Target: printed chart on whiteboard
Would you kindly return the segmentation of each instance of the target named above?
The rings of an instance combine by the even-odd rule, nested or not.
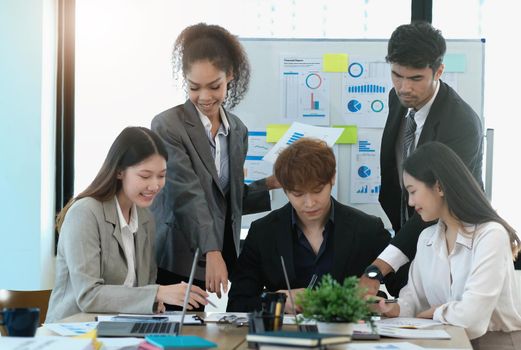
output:
[[[358,142],[351,149],[351,157],[352,161],[351,174],[351,203],[378,203],[378,197],[381,185],[379,158],[380,160],[381,129],[359,129]]]
[[[273,144],[268,143],[266,140],[267,131],[248,131],[248,152],[244,163],[245,183],[249,184],[253,182],[264,178],[271,175],[273,172],[273,164],[264,160],[264,157],[273,146]]]
[[[329,80],[326,73],[322,72],[322,58],[281,57],[282,90],[283,114],[286,121],[297,121],[303,123],[315,125],[329,125],[330,117],[329,97],[330,93]]]
[[[373,127],[384,128],[388,110],[387,102],[389,91],[392,86],[389,64],[382,59],[357,56],[351,55],[347,73],[343,73],[342,99],[344,110],[344,122],[347,124],[357,125],[360,127]]]

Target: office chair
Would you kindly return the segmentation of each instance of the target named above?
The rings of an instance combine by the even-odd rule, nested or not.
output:
[[[44,290],[22,291],[17,291],[2,289],[0,289],[0,309],[5,308],[15,308],[38,307],[40,310],[40,325],[44,322],[47,312],[49,299],[51,294],[52,290]]]

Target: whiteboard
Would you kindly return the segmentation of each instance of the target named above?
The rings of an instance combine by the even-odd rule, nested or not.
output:
[[[384,60],[387,52],[387,39],[293,39],[241,38],[241,42],[245,49],[251,63],[251,79],[249,89],[245,97],[234,111],[250,130],[259,131],[265,130],[269,124],[283,124],[292,122],[284,117],[284,86],[281,81],[282,59],[286,57],[321,57],[325,54],[347,54],[351,57],[374,57]],[[484,78],[484,61],[485,39],[480,39],[447,40],[447,53],[444,61],[446,68],[441,79],[449,83],[476,112],[484,123],[483,112]],[[375,203],[368,204],[352,203],[351,181],[355,181],[352,174],[352,147],[358,147],[357,144],[341,144],[336,146],[337,162],[336,197],[340,202],[360,209],[368,213],[379,216],[384,220],[387,228],[391,226],[379,204]],[[342,73],[325,73],[329,83],[329,119],[327,125],[346,125],[345,111],[346,107],[343,93],[345,82]],[[278,208],[288,202],[283,192],[279,190],[272,193],[272,209]],[[243,227],[248,227],[251,221],[266,214],[247,215],[243,219]],[[382,127],[359,128],[359,133],[366,131],[381,135]]]

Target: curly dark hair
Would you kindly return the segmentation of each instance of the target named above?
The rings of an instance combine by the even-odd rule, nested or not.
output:
[[[385,60],[390,63],[396,63],[403,66],[418,68],[430,67],[435,72],[441,66],[446,50],[446,43],[440,31],[436,29],[426,22],[418,21],[411,24],[402,25],[396,28],[388,42],[388,52]]]
[[[216,25],[209,25],[204,23],[200,23],[185,28],[176,39],[172,55],[172,61],[174,77],[177,77],[181,71],[184,77],[190,71],[192,63],[202,60],[207,60],[212,63],[215,67],[229,74],[233,74],[233,79],[229,82],[227,87],[228,93],[224,103],[227,108],[232,109],[241,101],[248,89],[250,77],[250,65],[245,51],[236,36],[220,26]]]

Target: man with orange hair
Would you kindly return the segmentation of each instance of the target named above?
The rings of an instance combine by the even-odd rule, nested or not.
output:
[[[354,208],[343,205],[330,196],[335,182],[336,162],[332,149],[323,141],[307,138],[303,138],[290,145],[280,153],[274,166],[274,172],[289,200],[285,206],[252,223],[237,265],[228,297],[228,311],[238,311],[247,312],[261,309],[260,297],[263,291],[288,293],[281,264],[280,256],[284,258],[293,295],[301,292],[309,283],[313,275],[317,275],[319,279],[325,274],[330,274],[341,283],[347,276],[361,276],[366,266],[372,262],[388,244],[390,237],[379,218],[364,213]],[[291,311],[290,298],[287,298],[286,310]]]

